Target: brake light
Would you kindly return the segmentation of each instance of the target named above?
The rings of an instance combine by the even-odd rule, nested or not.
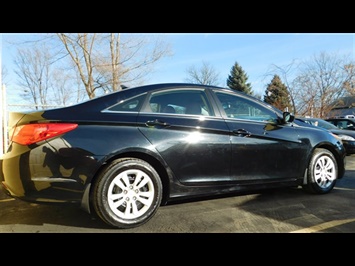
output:
[[[59,135],[67,132],[73,130],[79,126],[77,124],[65,123],[46,123],[42,124],[29,124],[23,125],[16,127],[12,136],[12,141],[22,145],[29,145],[41,141],[58,136]]]

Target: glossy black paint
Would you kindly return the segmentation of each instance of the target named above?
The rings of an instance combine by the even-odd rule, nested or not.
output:
[[[348,155],[350,155],[355,154],[355,130],[341,129],[330,122],[326,120],[318,118],[307,118],[303,117],[301,118],[297,118],[296,121],[299,121],[304,122],[309,125],[309,124],[313,126],[317,126],[326,130],[327,130],[341,138],[344,146]],[[317,123],[317,125],[314,124]]]
[[[140,158],[150,163],[158,172],[164,187],[163,203],[178,199],[198,196],[215,195],[231,192],[283,186],[301,185],[313,151],[319,146],[330,150],[336,158],[339,166],[338,179],[343,177],[345,150],[340,141],[324,131],[301,126],[294,123],[283,123],[281,112],[255,98],[227,89],[210,86],[176,83],[178,84],[157,84],[128,89],[100,97],[80,104],[62,108],[24,114],[12,114],[10,118],[10,126],[42,122],[58,123],[67,122],[78,123],[78,128],[55,138],[27,146],[11,143],[7,152],[1,159],[0,168],[0,180],[8,194],[26,201],[41,202],[67,202],[89,206],[88,191],[103,167],[118,158],[131,157]],[[164,95],[159,93],[166,90],[188,90],[192,98],[198,94],[203,94],[209,115],[194,115],[179,113],[161,113],[150,110],[156,104],[148,101],[156,94],[156,98],[161,104],[165,100]],[[219,101],[229,96],[238,97],[254,106],[262,106],[269,117],[269,121],[240,118],[227,113],[227,103]],[[140,95],[139,105],[135,106],[132,101],[132,111],[118,111],[112,106]],[[179,104],[184,104],[183,98]]]

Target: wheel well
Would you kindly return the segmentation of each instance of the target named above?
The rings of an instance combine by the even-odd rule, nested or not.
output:
[[[312,150],[312,154],[316,149],[321,148],[329,150],[334,156],[336,159],[338,166],[340,166],[341,164],[342,159],[340,156],[332,146],[328,145],[318,145],[320,146],[315,147],[313,151]],[[345,168],[340,168],[338,167],[338,172],[339,170],[338,177],[339,178],[341,178],[345,173]],[[306,184],[307,182],[307,174],[308,168],[307,166],[304,176],[303,184]],[[310,161],[312,156],[311,155],[308,161],[309,163]]]
[[[97,177],[105,168],[108,165],[113,161],[122,158],[126,158],[128,157],[133,158],[137,158],[145,161],[152,165],[152,166],[158,173],[161,179],[162,185],[163,186],[162,205],[165,205],[168,199],[169,195],[169,179],[168,174],[165,168],[159,160],[148,154],[140,152],[126,152],[128,153],[123,153],[111,158],[103,164],[99,170],[98,170],[94,176],[91,181],[91,183],[94,183]]]
[[[338,178],[342,178],[345,173],[345,168],[343,167],[344,168],[339,168],[339,166],[343,164],[339,163],[345,159],[341,157],[337,151],[331,146],[326,146],[328,145],[324,146],[318,147],[320,148],[324,148],[329,150],[335,157],[338,165],[338,169],[339,173],[338,174]]]

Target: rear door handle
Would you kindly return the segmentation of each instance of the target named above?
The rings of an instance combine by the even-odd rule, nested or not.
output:
[[[152,121],[152,120],[146,122],[145,124],[148,126],[164,126],[162,127],[170,126],[170,124],[160,120],[156,119]]]
[[[243,137],[247,137],[251,136],[251,133],[248,131],[243,129],[239,129],[237,130],[233,130],[233,133],[238,136]]]

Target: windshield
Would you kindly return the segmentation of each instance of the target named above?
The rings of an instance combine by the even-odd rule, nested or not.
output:
[[[318,126],[329,130],[334,129],[339,129],[336,126],[324,120],[320,119],[305,119],[305,122],[311,124],[315,126]]]

